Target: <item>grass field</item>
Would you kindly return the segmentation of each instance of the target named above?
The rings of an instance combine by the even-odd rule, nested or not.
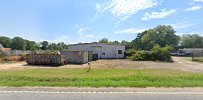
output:
[[[122,69],[93,69],[89,72],[87,72],[87,69],[58,69],[54,68],[52,69],[40,69],[18,70],[14,70],[0,71],[0,86],[12,86],[16,87],[27,86],[54,86],[65,87],[69,86],[84,87],[200,87],[198,86],[203,87],[203,74],[197,74],[193,73],[176,71],[168,70],[144,70]]]

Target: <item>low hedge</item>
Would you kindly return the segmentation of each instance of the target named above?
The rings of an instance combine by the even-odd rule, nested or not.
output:
[[[128,57],[126,57],[134,61],[164,61],[168,62],[171,61],[170,48],[171,47],[165,47],[161,48],[160,46],[156,46],[158,47],[154,47],[151,51],[144,51],[146,50],[138,51],[132,50],[132,52],[127,51],[129,52],[125,53],[128,54]]]

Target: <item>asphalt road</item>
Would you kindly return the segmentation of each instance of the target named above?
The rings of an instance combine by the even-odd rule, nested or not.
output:
[[[201,100],[203,99],[203,95],[202,94],[196,95],[190,94],[192,95],[184,94],[128,94],[124,93],[114,94],[107,93],[103,94],[91,93],[85,93],[77,94],[79,93],[67,94],[54,94],[50,93],[44,94],[38,93],[34,94],[30,93],[1,93],[0,96],[0,100]]]
[[[131,91],[131,89],[128,93],[126,88],[125,91],[120,91],[119,89],[118,93],[116,90],[110,91],[111,90],[103,91],[92,91],[80,90],[80,89],[75,91],[71,90],[57,89],[58,90],[42,89],[5,89],[7,88],[1,89],[0,87],[0,100],[203,100],[203,92],[201,91],[197,91],[191,90],[191,92],[183,90],[183,91],[179,89],[178,91],[146,91],[142,91],[142,89],[135,91]]]

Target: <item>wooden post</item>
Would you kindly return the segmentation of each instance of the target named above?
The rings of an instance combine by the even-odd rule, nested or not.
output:
[[[90,69],[91,65],[88,61],[88,68],[87,72],[90,72],[91,68]]]

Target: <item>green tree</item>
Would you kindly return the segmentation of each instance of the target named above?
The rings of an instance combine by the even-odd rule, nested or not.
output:
[[[176,35],[174,29],[170,25],[168,26],[164,25],[160,25],[152,29],[150,29],[138,34],[136,39],[132,41],[133,47],[134,48],[144,50],[150,50],[156,45],[160,45],[161,47],[170,46],[174,47],[174,46],[178,45],[180,38],[180,37]]]
[[[112,44],[120,44],[120,42],[118,41],[113,41]]]
[[[109,40],[106,38],[102,38],[104,39],[99,40],[99,43],[109,43]]]
[[[68,48],[68,46],[63,42],[61,42],[57,44],[58,48],[58,50],[67,50]]]
[[[44,41],[40,43],[41,45],[41,49],[44,50],[48,50],[49,42],[48,41]]]
[[[142,36],[144,37],[141,37],[141,39],[142,49],[146,50],[150,50],[151,49],[157,44],[158,44],[156,40],[157,40],[158,37],[157,36],[155,30],[153,30],[151,29],[146,32],[148,33]]]
[[[51,43],[48,47],[49,50],[58,50],[58,47],[56,43]]]
[[[19,37],[14,37],[12,40],[12,46],[11,44],[12,49],[17,50],[26,50],[26,42],[23,38]]]
[[[120,44],[125,46],[125,49],[128,50],[132,48],[133,46],[132,47],[132,42],[127,42],[129,41],[122,40]]]
[[[26,50],[39,50],[39,45],[34,41],[25,40],[26,42]]]
[[[173,47],[178,45],[180,38],[180,37],[175,34],[175,30],[171,27],[173,26],[167,25],[169,26],[164,25],[160,25],[155,28],[154,29],[157,34],[158,38],[157,40],[156,40],[158,44],[162,47],[165,47],[166,45],[171,46]]]
[[[184,48],[203,48],[203,37],[197,34],[192,34],[194,35],[183,35],[183,37],[181,39],[181,46]]]
[[[0,39],[0,44],[1,44],[6,48],[10,48],[12,43],[11,39],[7,37],[3,36],[1,36]]]

